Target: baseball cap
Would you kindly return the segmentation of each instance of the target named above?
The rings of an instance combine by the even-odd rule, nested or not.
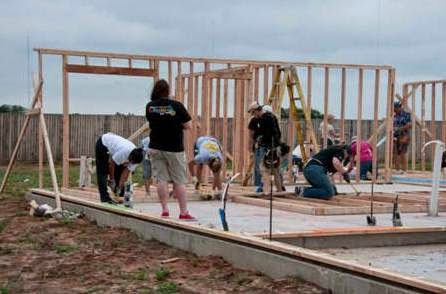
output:
[[[255,110],[259,110],[263,108],[262,107],[257,101],[253,101],[255,102],[252,102],[248,109],[249,114],[250,113]]]

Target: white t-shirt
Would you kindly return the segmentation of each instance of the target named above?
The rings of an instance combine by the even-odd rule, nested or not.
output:
[[[124,138],[113,133],[110,132],[102,135],[102,141],[103,145],[107,148],[111,156],[113,161],[118,165],[127,164],[127,168],[131,171],[134,171],[137,165],[129,163],[128,158],[132,150],[137,147],[130,141]]]
[[[298,158],[302,158],[301,152],[300,145],[297,145],[293,151],[292,150],[292,155],[298,157]]]

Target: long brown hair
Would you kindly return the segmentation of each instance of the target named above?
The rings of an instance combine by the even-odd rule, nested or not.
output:
[[[170,87],[167,81],[163,79],[160,80],[158,80],[154,85],[151,94],[151,100],[156,100],[162,98],[168,98],[170,93]]]

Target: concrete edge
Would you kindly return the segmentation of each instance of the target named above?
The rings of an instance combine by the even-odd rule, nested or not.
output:
[[[208,255],[220,256],[237,267],[252,270],[256,270],[274,278],[289,276],[296,276],[302,279],[313,283],[334,293],[445,293],[446,287],[439,285],[395,274],[395,279],[387,279],[377,275],[373,275],[372,272],[383,272],[377,269],[367,268],[367,271],[359,272],[351,269],[339,267],[329,263],[319,262],[305,258],[298,254],[294,255],[289,252],[273,250],[267,246],[263,247],[256,246],[250,243],[203,234],[196,231],[190,231],[142,219],[135,216],[120,214],[105,207],[94,207],[75,202],[62,198],[64,208],[85,214],[88,219],[96,221],[99,226],[117,227],[130,229],[144,239],[154,239],[174,247],[203,256]],[[27,199],[34,199],[39,202],[54,205],[54,200],[52,196],[39,194],[35,192],[26,194]],[[270,241],[264,243],[272,244]],[[402,282],[398,277],[403,278]]]

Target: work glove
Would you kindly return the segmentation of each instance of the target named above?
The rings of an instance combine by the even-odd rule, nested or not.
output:
[[[344,180],[348,183],[350,183],[350,176],[348,172],[344,172],[342,175]]]

